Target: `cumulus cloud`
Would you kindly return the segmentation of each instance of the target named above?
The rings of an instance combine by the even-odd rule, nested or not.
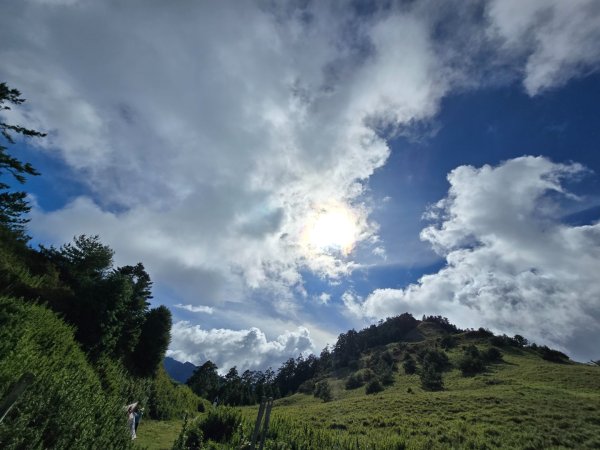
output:
[[[307,219],[326,204],[340,204],[356,216],[358,246],[385,257],[366,196],[369,177],[386,163],[390,150],[385,137],[404,132],[435,116],[442,98],[450,91],[474,86],[481,78],[472,61],[484,59],[498,73],[505,63],[523,70],[526,88],[533,94],[597,67],[596,41],[598,12],[591,1],[577,1],[578,9],[553,0],[548,7],[536,2],[512,15],[509,2],[452,2],[440,8],[438,2],[374,3],[368,11],[329,2],[151,2],[143,1],[113,2],[33,0],[6,4],[0,17],[0,78],[21,90],[30,101],[23,110],[2,113],[8,120],[49,132],[47,138],[36,143],[42,151],[60,157],[90,192],[53,211],[33,210],[30,230],[40,241],[61,244],[81,233],[98,234],[115,250],[118,265],[142,259],[158,286],[165,286],[185,304],[213,306],[242,301],[257,304],[279,318],[300,318],[297,296],[303,292],[303,270],[337,281],[360,265],[353,254],[309,252],[300,238]],[[485,9],[485,21],[476,12]]]
[[[181,321],[174,324],[172,330],[172,345],[168,355],[180,361],[189,361],[197,365],[209,360],[215,363],[223,372],[235,365],[241,371],[248,369],[255,370],[270,367],[277,368],[285,359],[315,351],[308,329],[300,326],[296,331],[286,332],[273,340],[268,340],[264,332],[255,327],[245,330],[215,329],[205,330],[198,326],[186,321]]]
[[[371,17],[358,18],[353,9],[319,4],[276,6],[231,3],[182,5],[80,2],[75,9],[64,4],[26,3],[11,5],[0,30],[4,45],[1,76],[36,101],[13,120],[50,132],[42,144],[45,151],[58,152],[93,195],[74,199],[57,211],[35,211],[30,230],[41,240],[61,243],[82,232],[100,234],[124,261],[129,254],[142,259],[159,282],[166,282],[182,295],[181,277],[207,294],[202,301],[208,304],[244,297],[244,289],[268,289],[285,302],[302,282],[301,271],[307,269],[323,277],[337,278],[349,274],[356,265],[351,255],[325,251],[315,256],[300,239],[308,217],[327,204],[341,204],[355,214],[358,241],[370,246],[378,227],[369,220],[370,207],[362,197],[367,179],[386,162],[390,148],[376,130],[380,127],[392,127],[432,116],[448,86],[430,44],[430,23],[407,10],[379,10]]]
[[[571,78],[595,71],[600,67],[600,49],[597,44],[600,39],[600,6],[596,0],[574,0],[570,1],[554,0],[494,0],[489,3],[487,11],[491,23],[490,32],[502,40],[504,49],[510,53],[516,53],[526,60],[524,71],[524,86],[529,94],[534,95],[546,89],[562,85]]]
[[[597,336],[600,329],[600,284],[597,277],[597,269],[600,265],[600,223],[582,226],[570,226],[560,222],[560,202],[566,198],[576,199],[564,187],[565,182],[575,180],[586,171],[580,164],[559,164],[542,157],[522,157],[505,162],[497,167],[485,166],[478,168],[464,165],[455,169],[448,175],[450,187],[447,197],[433,206],[427,217],[436,221],[422,231],[421,237],[446,259],[446,266],[437,273],[423,276],[418,282],[403,289],[377,289],[364,300],[346,292],[343,300],[348,311],[357,316],[379,318],[407,311],[417,314],[442,314],[462,327],[487,327],[500,332],[522,334],[538,342],[558,346],[577,358],[590,358],[596,350]]]
[[[181,309],[196,313],[202,313],[213,314],[214,310],[212,307],[205,306],[199,305],[201,306],[196,306],[189,304],[175,304],[174,306]]]

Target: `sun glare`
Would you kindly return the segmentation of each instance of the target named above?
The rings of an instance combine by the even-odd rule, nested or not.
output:
[[[310,250],[322,253],[329,250],[339,251],[346,255],[352,250],[359,232],[356,215],[347,207],[340,205],[331,207],[321,208],[314,213],[309,219],[305,228],[303,235],[303,240],[305,244]]]

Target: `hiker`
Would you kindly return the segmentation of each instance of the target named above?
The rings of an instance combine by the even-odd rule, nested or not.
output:
[[[213,406],[214,407],[216,407],[218,404],[218,396],[214,399]]]
[[[127,421],[128,427],[131,433],[131,438],[132,440],[136,439],[135,415],[134,414],[134,405],[130,405],[127,410]]]
[[[143,414],[143,408],[139,408],[137,405],[134,410],[134,430],[137,436],[137,430]]]

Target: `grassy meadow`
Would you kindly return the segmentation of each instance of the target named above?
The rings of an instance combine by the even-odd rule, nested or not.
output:
[[[453,369],[444,374],[444,390],[432,392],[423,390],[418,375],[405,375],[401,365],[394,375],[394,383],[379,393],[366,395],[364,387],[347,391],[343,374],[329,378],[334,400],[326,403],[310,395],[297,394],[274,401],[269,436],[265,447],[271,449],[439,449],[459,448],[476,449],[501,448],[530,449],[566,448],[583,449],[600,448],[600,367],[572,363],[562,364],[545,361],[530,349],[504,348],[502,362],[490,365],[484,374],[464,378],[459,370]],[[181,427],[181,422],[147,423],[157,444],[149,442],[141,428],[138,445],[145,444],[149,449],[168,448],[167,441],[175,438]],[[242,413],[243,421],[231,442],[218,445],[211,444],[212,448],[243,448],[249,438],[258,407],[234,408]],[[460,344],[447,352],[451,362],[456,363],[462,352]],[[388,349],[397,354],[401,352],[399,344],[389,344]],[[487,342],[476,342],[481,349],[486,349]]]

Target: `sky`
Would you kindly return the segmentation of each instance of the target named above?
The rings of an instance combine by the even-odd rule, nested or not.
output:
[[[460,327],[484,327],[561,349],[579,361],[599,358],[600,322],[600,3],[594,0],[304,1],[161,1],[23,0],[3,2],[0,18],[0,80],[21,91],[27,102],[20,108],[0,113],[3,120],[47,132],[45,139],[20,141],[11,151],[43,173],[29,181],[31,244],[60,245],[82,234],[97,235],[115,251],[115,265],[143,263],[154,281],[153,305],[166,304],[172,312],[174,322],[168,356],[199,365],[209,359],[222,368],[263,369],[335,343],[338,334],[402,313],[443,315]]]

